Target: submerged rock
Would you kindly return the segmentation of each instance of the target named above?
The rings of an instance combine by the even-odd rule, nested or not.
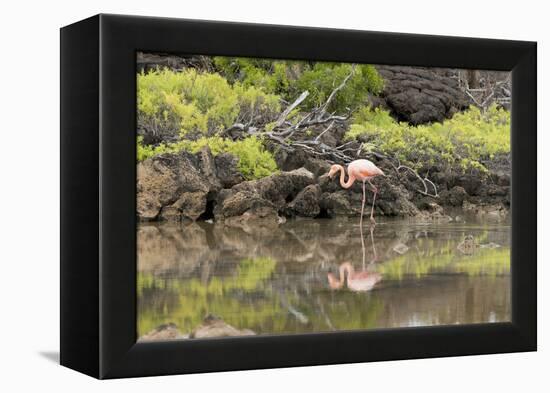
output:
[[[458,244],[457,248],[460,252],[466,255],[470,255],[474,254],[475,251],[478,246],[478,245],[475,240],[475,239],[472,235],[468,235]]]
[[[473,214],[478,217],[498,221],[500,221],[506,218],[508,214],[508,209],[500,203],[472,203],[468,201],[464,201],[462,208],[466,213]]]
[[[169,323],[160,325],[148,333],[140,337],[138,341],[159,341],[188,338],[182,334],[174,323]]]
[[[393,251],[401,255],[405,254],[409,249],[409,248],[406,244],[402,243],[399,243],[393,247]]]
[[[189,336],[189,338],[204,338],[223,337],[246,336],[255,335],[256,333],[249,329],[244,329],[240,330],[224,322],[223,319],[213,315],[208,315],[200,326],[193,330]]]

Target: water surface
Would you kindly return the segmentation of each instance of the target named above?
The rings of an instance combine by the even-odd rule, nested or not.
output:
[[[138,337],[162,324],[172,322],[185,334],[197,327],[208,313],[219,316],[227,323],[239,329],[250,329],[259,334],[288,334],[360,329],[477,323],[509,321],[511,317],[510,288],[510,224],[474,221],[467,223],[417,223],[401,220],[379,223],[372,231],[365,225],[362,235],[357,220],[310,219],[289,221],[276,228],[255,228],[237,229],[201,222],[188,225],[166,224],[139,224],[138,233]],[[344,279],[339,289],[330,288],[328,276],[331,271],[338,282],[340,267],[347,263],[352,266],[358,280],[376,276],[382,278],[370,290],[356,291]]]

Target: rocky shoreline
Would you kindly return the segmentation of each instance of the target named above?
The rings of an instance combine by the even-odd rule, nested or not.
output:
[[[256,222],[265,226],[273,226],[292,218],[329,218],[343,216],[359,216],[361,209],[362,189],[359,181],[347,190],[340,187],[338,180],[328,178],[330,163],[316,158],[306,159],[293,165],[281,165],[285,170],[257,180],[245,180],[238,170],[238,159],[227,153],[214,156],[206,146],[197,155],[186,152],[167,153],[150,158],[138,164],[137,177],[137,213],[139,221],[186,221],[211,220],[231,226],[243,226]],[[440,172],[434,167],[431,172],[431,178],[438,190],[438,197],[425,196],[419,190],[421,185],[414,174],[398,173],[389,160],[381,159],[375,162],[387,175],[374,180],[380,191],[375,206],[376,217],[415,217],[427,219],[446,217],[446,209],[461,207],[467,213],[500,217],[506,216],[510,203],[510,164],[508,159],[492,160],[488,174],[451,172]],[[372,192],[367,192],[367,203],[372,203]]]
[[[315,144],[315,149],[294,147],[292,137],[279,144],[277,137],[269,138],[270,132],[259,133],[258,128],[238,123],[223,131],[223,137],[233,141],[243,140],[252,135],[264,135],[262,142],[273,156],[279,169],[278,173],[256,180],[246,180],[238,167],[238,158],[230,153],[222,153],[214,156],[207,147],[195,154],[184,151],[160,154],[138,163],[137,196],[137,214],[139,221],[185,221],[210,220],[238,226],[254,221],[267,225],[277,225],[286,219],[348,216],[358,216],[361,210],[362,188],[359,182],[347,190],[341,188],[337,180],[326,177],[332,163],[344,164],[337,155],[326,153],[331,151],[341,155],[343,145],[350,152],[348,159],[368,158],[384,171],[387,177],[374,180],[380,191],[376,203],[376,217],[417,217],[426,219],[446,217],[450,209],[462,208],[465,212],[479,215],[488,214],[498,217],[506,215],[510,205],[510,183],[511,163],[509,154],[487,157],[486,161],[476,159],[487,171],[460,168],[460,162],[453,166],[427,163],[420,157],[422,177],[412,171],[396,171],[396,158],[364,152],[359,158],[358,153],[369,140],[349,140],[344,137],[350,126],[348,120],[324,122],[318,121],[297,133],[306,133]],[[384,88],[379,95],[369,95],[368,100],[371,107],[387,110],[394,119],[413,125],[441,122],[466,109],[475,101],[466,87],[467,71],[454,69],[376,65],[376,69],[384,81]],[[192,68],[209,74],[215,71],[213,59],[203,56],[188,56],[139,52],[137,59],[138,72],[147,72],[166,68],[178,73]],[[476,88],[496,86],[490,93],[502,105],[510,100],[510,86],[505,73],[476,70]],[[152,143],[169,143],[176,135],[165,138],[143,124],[137,130],[141,138]],[[436,189],[423,193],[425,186],[421,181],[425,175]],[[372,203],[372,192],[367,192],[367,203]],[[456,159],[467,158],[469,152],[465,151]]]

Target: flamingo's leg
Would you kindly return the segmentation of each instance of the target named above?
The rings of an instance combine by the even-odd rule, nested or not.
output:
[[[362,205],[360,223],[360,232],[362,248],[362,259],[363,271],[365,268],[365,262],[366,252],[364,239],[363,230],[363,222],[364,208],[366,200],[366,196],[365,181],[363,181],[363,189],[362,187],[363,192]]]
[[[373,203],[372,203],[370,219],[372,223],[376,224],[376,222],[373,215],[374,213],[374,207],[376,198],[378,191],[377,187],[376,187],[371,183],[370,179],[367,179],[367,180],[372,188],[373,194],[374,192],[373,199]]]
[[[362,205],[360,223],[360,227],[362,230],[363,224],[363,222],[364,208],[366,200],[366,196],[365,181],[363,181],[363,186],[362,190],[363,192],[362,201]]]

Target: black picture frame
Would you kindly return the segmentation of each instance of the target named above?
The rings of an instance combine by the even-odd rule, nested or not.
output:
[[[110,378],[343,363],[527,351],[535,351],[537,346],[536,308],[536,43],[529,42],[293,27],[112,15],[104,14],[61,28],[61,364],[97,378]],[[504,323],[389,329],[293,335],[263,336],[143,343],[136,342],[136,54],[137,50],[157,52],[316,60],[512,71],[512,252],[512,322]]]

